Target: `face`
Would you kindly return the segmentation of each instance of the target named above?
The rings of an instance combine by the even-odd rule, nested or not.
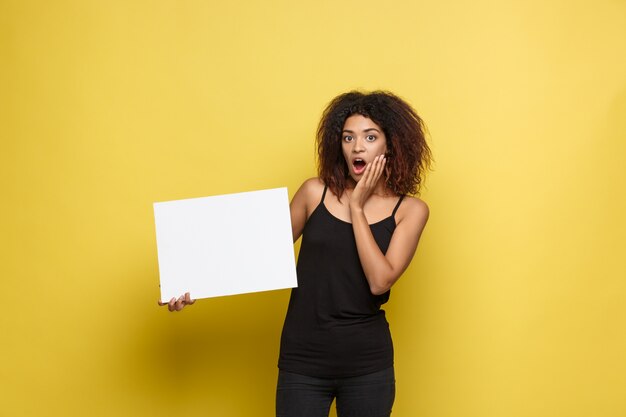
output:
[[[374,158],[387,152],[387,147],[386,138],[381,127],[368,118],[358,114],[356,114],[347,118],[344,125],[342,135],[342,149],[344,158],[347,164],[350,176],[357,182],[362,176],[365,170],[367,164],[373,162]]]

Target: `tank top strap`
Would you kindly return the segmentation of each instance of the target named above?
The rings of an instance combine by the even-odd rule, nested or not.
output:
[[[323,192],[320,202],[321,205],[324,202],[325,196],[327,189],[327,185],[325,185],[324,188]]]
[[[406,195],[401,195],[395,207],[394,208],[391,216],[394,217],[399,207],[405,196]]]

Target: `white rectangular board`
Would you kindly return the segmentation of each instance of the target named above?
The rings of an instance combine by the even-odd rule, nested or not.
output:
[[[188,292],[195,299],[297,287],[294,251],[287,188],[273,189],[207,197],[154,203],[154,210],[161,293],[161,300],[165,302]]]

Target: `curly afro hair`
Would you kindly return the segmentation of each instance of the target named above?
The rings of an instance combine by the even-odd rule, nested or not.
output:
[[[369,118],[383,129],[387,142],[386,186],[397,195],[419,194],[425,173],[430,167],[432,156],[425,138],[425,125],[414,109],[406,102],[392,93],[385,91],[375,91],[368,93],[352,91],[333,98],[324,111],[317,130],[318,175],[336,196],[341,196],[345,190],[349,172],[347,164],[343,157],[341,143],[342,133],[346,119],[355,114]]]

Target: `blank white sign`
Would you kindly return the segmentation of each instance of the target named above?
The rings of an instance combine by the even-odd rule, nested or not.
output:
[[[154,209],[161,293],[161,300],[166,301],[189,292],[194,299],[297,287],[294,253],[287,188],[274,189],[208,197],[154,203]]]

